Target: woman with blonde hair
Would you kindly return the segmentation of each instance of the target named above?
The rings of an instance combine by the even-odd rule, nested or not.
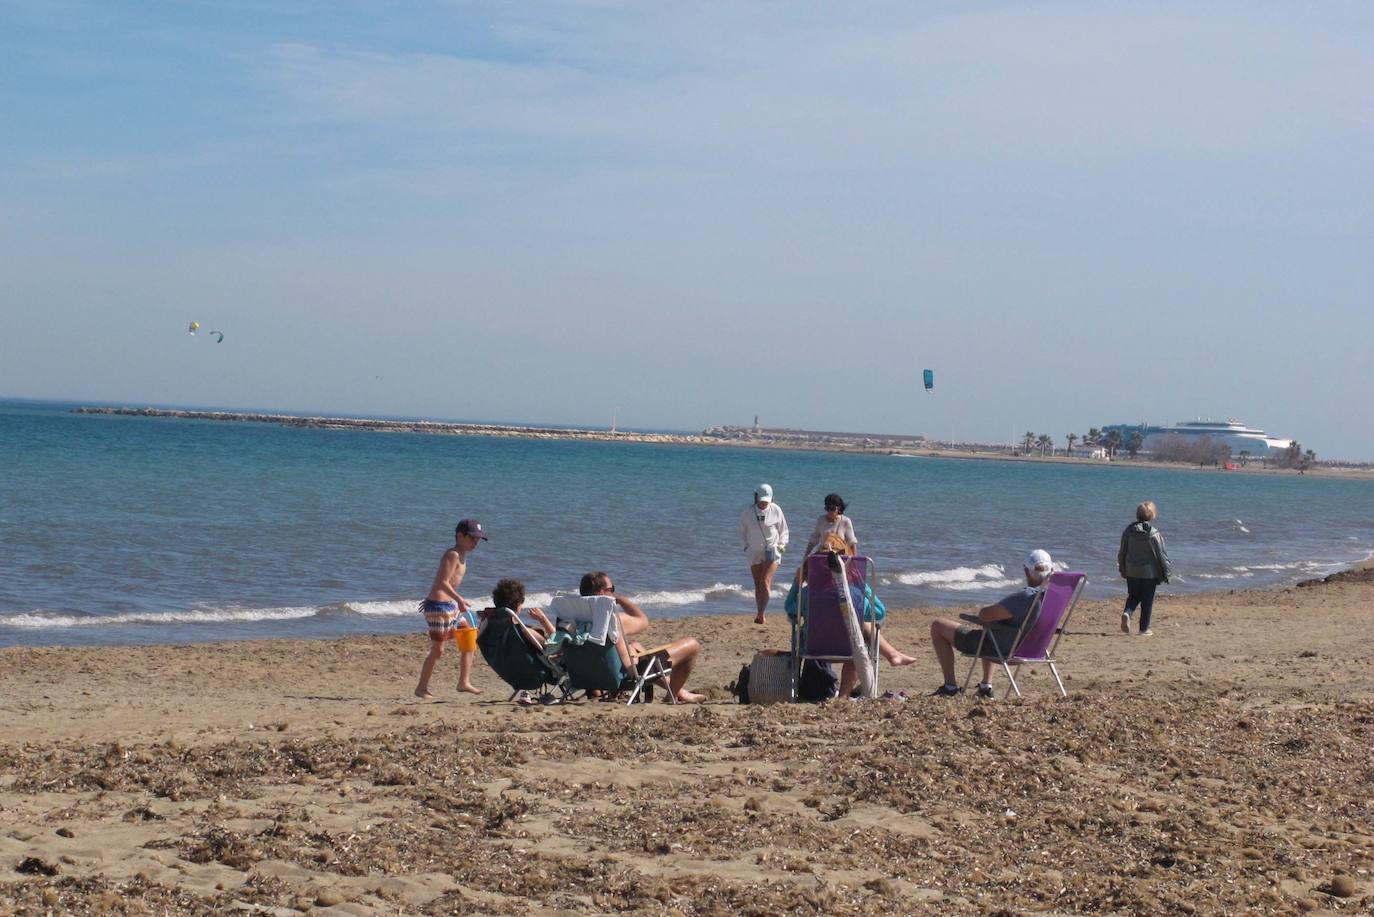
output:
[[[1140,610],[1138,633],[1142,636],[1152,636],[1150,625],[1156,588],[1160,582],[1167,583],[1173,571],[1167,553],[1162,533],[1152,524],[1158,512],[1153,501],[1144,501],[1136,507],[1136,522],[1123,530],[1118,555],[1119,574],[1127,580],[1127,598],[1120,622],[1122,632],[1129,635],[1131,616],[1138,606]]]

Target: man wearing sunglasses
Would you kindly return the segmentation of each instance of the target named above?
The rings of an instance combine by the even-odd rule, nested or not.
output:
[[[612,597],[616,604],[627,646],[622,647],[622,656],[628,653],[633,664],[645,651],[644,647],[635,642],[629,642],[630,637],[643,633],[648,629],[649,620],[645,612],[631,600],[617,594],[614,582],[608,573],[601,571],[584,573],[578,590],[582,596],[605,595]],[[668,688],[679,703],[694,703],[706,700],[705,696],[685,690],[685,684],[700,652],[700,643],[694,637],[684,637],[656,649],[657,653],[666,654],[671,666]]]

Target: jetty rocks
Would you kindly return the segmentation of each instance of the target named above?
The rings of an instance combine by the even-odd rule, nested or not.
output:
[[[84,406],[73,409],[73,413],[187,420],[264,423],[301,428],[524,438],[554,440],[579,440],[673,444],[731,446],[853,452],[889,452],[932,445],[922,436],[809,431],[796,429],[722,426],[711,427],[698,434],[625,431],[568,427],[543,427],[520,425],[297,415],[249,412],[189,410],[176,409]]]
[[[139,417],[277,424],[282,426],[315,429],[340,429],[385,432],[419,433],[441,435],[465,435],[546,439],[573,439],[682,444],[699,444],[709,442],[704,436],[685,434],[650,433],[571,428],[553,428],[511,425],[317,416],[304,416],[268,413],[110,407],[78,407],[73,413]]]

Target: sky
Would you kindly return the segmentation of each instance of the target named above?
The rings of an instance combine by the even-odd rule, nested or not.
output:
[[[0,396],[597,425],[688,430],[747,423],[994,442],[1123,422],[1237,418],[1331,458],[1374,459],[1369,393],[1374,389],[1374,7],[1367,3],[928,3],[356,2],[0,0]],[[936,391],[921,391],[921,369],[935,370]],[[225,339],[186,333],[192,319]]]

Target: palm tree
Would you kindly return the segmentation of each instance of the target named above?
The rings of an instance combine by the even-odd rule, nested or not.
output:
[[[1090,428],[1087,434],[1083,438],[1084,445],[1101,445],[1102,431],[1098,428]]]
[[[1112,429],[1105,434],[1103,443],[1107,449],[1109,457],[1114,457],[1117,450],[1122,446],[1122,435],[1119,429]]]
[[[1025,453],[1029,454],[1035,444],[1035,434],[1028,431],[1023,435],[1022,446]]]
[[[1053,442],[1051,437],[1047,434],[1041,434],[1037,439],[1036,444],[1039,449],[1042,456],[1048,454],[1053,448]]]
[[[1242,467],[1246,466],[1252,454],[1249,450],[1240,450],[1238,454]]]
[[[1067,444],[1067,452],[1072,453],[1074,445],[1078,438],[1077,434],[1070,433],[1065,436]]]
[[[1136,458],[1143,445],[1143,437],[1140,430],[1133,431],[1127,440],[1126,447],[1131,458]]]

